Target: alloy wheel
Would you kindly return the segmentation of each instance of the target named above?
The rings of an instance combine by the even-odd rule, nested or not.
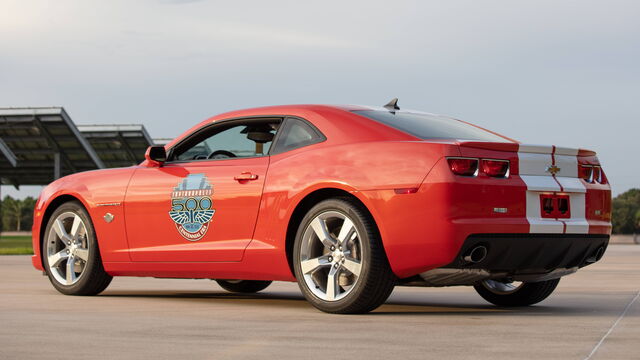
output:
[[[84,222],[80,216],[72,212],[64,212],[55,219],[47,237],[46,258],[51,274],[58,283],[68,286],[76,283],[84,273],[89,257],[89,242],[87,236],[87,228]]]
[[[347,215],[337,211],[328,211],[319,214],[310,222],[303,234],[299,259],[304,281],[310,291],[318,298],[325,301],[337,301],[348,295],[354,288],[359,279],[362,268],[362,249],[360,243],[360,235],[353,222]]]
[[[484,280],[482,283],[485,288],[493,293],[500,295],[506,295],[514,293],[522,287],[524,283],[516,281],[514,282],[503,282],[495,280]]]

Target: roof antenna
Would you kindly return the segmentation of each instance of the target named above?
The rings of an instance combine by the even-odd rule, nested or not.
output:
[[[393,98],[390,102],[383,106],[386,108],[390,110],[390,111],[399,110],[400,110],[399,106],[397,105],[398,101],[398,98]]]

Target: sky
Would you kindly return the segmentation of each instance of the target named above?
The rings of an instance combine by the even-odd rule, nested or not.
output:
[[[640,185],[640,20],[640,1],[515,1],[511,0],[389,1],[182,1],[178,0],[98,1],[84,0],[30,1],[0,0],[0,106],[63,106],[77,124],[143,123],[152,137],[174,137],[208,117],[231,110],[266,105],[309,103],[382,105],[397,96],[400,106],[460,118],[527,143],[595,149],[612,185],[614,195]],[[1,194],[18,196],[37,195],[40,187],[23,187],[20,192],[3,185]]]

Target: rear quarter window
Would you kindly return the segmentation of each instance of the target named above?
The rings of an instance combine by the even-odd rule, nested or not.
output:
[[[288,118],[273,150],[272,154],[276,154],[288,151],[320,142],[326,139],[318,131],[305,122],[301,120],[293,118]]]

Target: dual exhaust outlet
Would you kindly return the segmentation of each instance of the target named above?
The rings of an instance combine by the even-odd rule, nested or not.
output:
[[[488,249],[484,246],[482,245],[478,245],[469,250],[463,258],[464,261],[468,263],[476,264],[482,262],[486,257],[488,253]]]
[[[591,264],[596,262],[600,260],[604,254],[604,248],[605,247],[601,246],[594,252],[593,252],[591,256],[586,259],[586,263]]]
[[[477,245],[470,250],[463,256],[463,260],[468,263],[472,264],[476,264],[484,261],[488,253],[488,248],[482,245]],[[600,246],[584,261],[589,264],[594,263],[600,260],[603,256],[605,251],[603,246]]]

